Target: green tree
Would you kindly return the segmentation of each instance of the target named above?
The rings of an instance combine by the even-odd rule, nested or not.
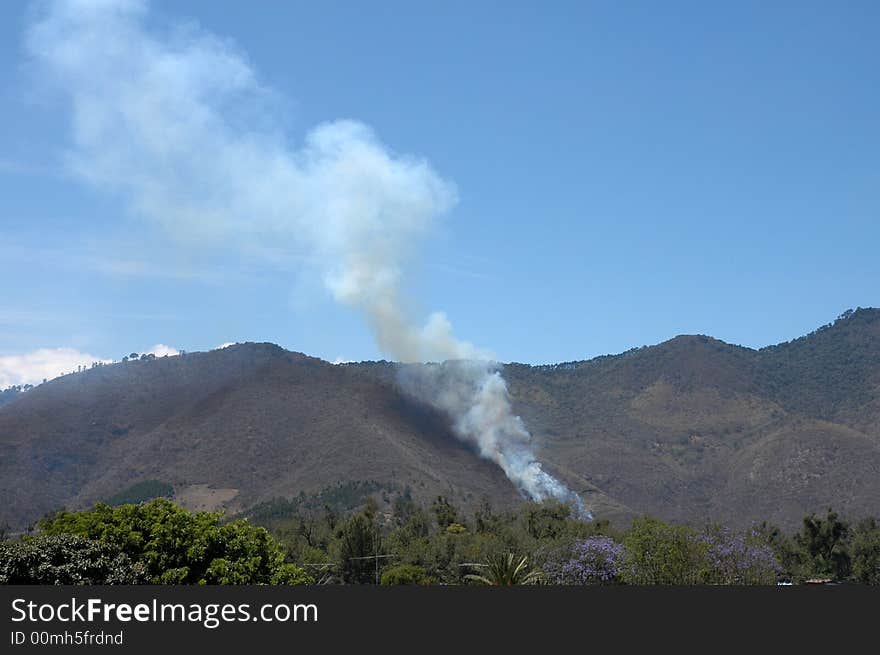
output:
[[[561,536],[567,528],[567,522],[571,515],[571,510],[569,506],[558,502],[546,502],[540,504],[534,503],[527,506],[526,513],[526,524],[529,535],[535,540],[555,539]]]
[[[416,512],[418,508],[411,495],[411,490],[407,487],[403,493],[396,496],[394,500],[392,510],[395,524],[399,526],[406,524],[412,515]]]
[[[426,585],[431,583],[431,579],[423,567],[417,565],[407,564],[403,564],[386,569],[381,576],[381,585]]]
[[[701,581],[706,544],[700,540],[692,530],[684,526],[675,526],[647,516],[635,520],[623,540],[625,550],[624,565],[622,576],[625,581],[632,584],[649,585],[684,585],[697,584]]]
[[[786,534],[777,526],[766,521],[762,521],[751,529],[757,542],[765,544],[771,548],[781,568],[779,577],[785,580],[802,580],[803,557],[799,546],[791,536]]]
[[[143,565],[135,562],[113,545],[73,535],[33,536],[18,542],[0,542],[0,584],[86,585],[107,584],[140,584],[148,582],[149,578]]]
[[[479,533],[499,532],[500,528],[503,524],[503,517],[494,511],[488,499],[483,499],[474,513],[474,519],[475,531]]]
[[[809,576],[827,576],[840,581],[849,575],[851,560],[847,541],[849,534],[849,527],[830,507],[823,518],[814,514],[804,517],[802,531],[795,536],[795,541],[801,550],[804,560],[804,573]]]
[[[445,496],[438,496],[434,501],[432,505],[432,511],[436,518],[438,524],[443,530],[451,524],[457,522],[458,516],[458,509],[452,504],[451,504]]]
[[[853,531],[852,548],[852,575],[855,580],[863,584],[880,585],[880,526],[874,518],[869,518],[860,522]]]
[[[339,534],[340,547],[338,569],[345,583],[365,583],[376,582],[377,573],[381,566],[379,561],[382,554],[382,538],[377,526],[366,514],[362,513],[351,517],[343,524]]]
[[[284,551],[265,529],[253,526],[242,520],[223,523],[221,513],[202,512],[190,513],[165,499],[157,499],[148,503],[112,507],[102,503],[85,512],[61,512],[41,522],[39,526],[45,535],[73,534],[109,544],[144,566],[151,582],[158,584],[300,584],[310,582],[311,578],[300,568],[285,562]]]

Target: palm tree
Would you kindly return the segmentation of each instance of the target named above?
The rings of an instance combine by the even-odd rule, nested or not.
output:
[[[530,585],[540,583],[543,577],[542,572],[530,566],[527,555],[518,557],[512,553],[490,555],[486,560],[486,570],[485,575],[469,574],[464,577],[479,584],[498,586],[519,585]]]

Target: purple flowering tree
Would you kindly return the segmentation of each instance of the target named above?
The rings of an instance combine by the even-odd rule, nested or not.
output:
[[[553,571],[548,571],[558,584],[576,585],[599,584],[616,584],[619,580],[619,576],[623,567],[624,551],[623,546],[607,536],[592,536],[575,542],[566,558],[552,567]]]
[[[705,546],[705,562],[704,581],[709,584],[736,585],[748,585],[775,584],[782,569],[769,545],[760,542],[757,533],[736,533],[725,527],[713,527],[700,536]]]

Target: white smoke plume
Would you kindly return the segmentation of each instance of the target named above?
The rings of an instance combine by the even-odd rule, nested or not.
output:
[[[410,393],[444,411],[452,418],[454,431],[463,439],[475,445],[482,456],[498,464],[507,476],[527,498],[539,501],[554,498],[571,505],[579,517],[588,519],[593,518],[579,496],[554,477],[545,471],[535,455],[530,434],[520,417],[513,414],[507,385],[496,363],[485,359],[452,359],[442,363],[403,368],[400,376]]]
[[[135,0],[71,0],[41,4],[27,35],[27,49],[50,86],[71,103],[72,143],[67,159],[71,171],[89,184],[121,196],[135,213],[160,224],[181,239],[282,248],[309,253],[310,265],[319,269],[334,299],[361,312],[384,353],[403,362],[457,360],[439,370],[427,366],[419,379],[409,380],[420,396],[449,414],[459,437],[476,445],[482,455],[498,463],[523,494],[537,500],[553,497],[569,500],[578,498],[543,470],[532,452],[529,434],[520,419],[512,414],[506,384],[486,353],[454,337],[446,316],[434,313],[423,327],[416,326],[402,308],[401,277],[416,246],[457,197],[453,184],[437,175],[425,160],[392,152],[362,123],[345,119],[320,125],[309,132],[301,145],[291,145],[273,108],[272,93],[262,87],[245,57],[232,45],[189,23],[159,27],[146,2]]]

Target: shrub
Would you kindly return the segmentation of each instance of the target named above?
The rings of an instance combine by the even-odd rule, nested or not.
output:
[[[480,574],[469,574],[464,577],[468,580],[478,584],[497,586],[528,585],[541,583],[543,577],[542,572],[532,567],[527,556],[517,556],[512,553],[490,555],[486,560],[484,572]]]
[[[150,581],[142,564],[133,562],[131,558],[112,545],[72,535],[40,536],[26,538],[20,542],[0,542],[0,584],[84,585],[107,584],[140,584]]]
[[[431,579],[423,567],[409,564],[403,564],[385,570],[381,576],[381,585],[426,585],[431,584]]]

